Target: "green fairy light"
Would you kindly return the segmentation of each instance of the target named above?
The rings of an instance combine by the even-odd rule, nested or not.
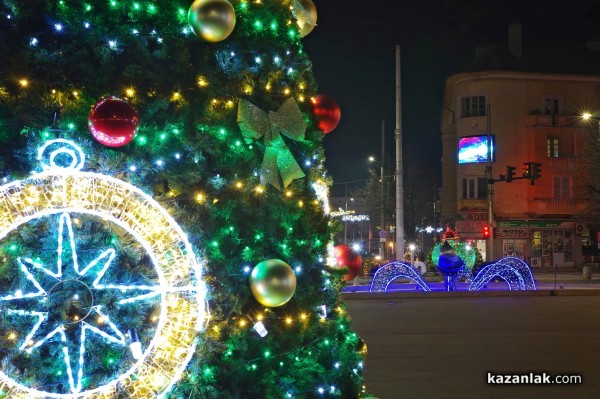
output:
[[[262,29],[263,25],[261,21],[259,20],[255,20],[254,25],[255,29],[259,30]]]
[[[175,128],[172,130],[173,134],[178,135],[180,132],[181,131],[177,128]]]
[[[182,8],[179,8],[178,10],[178,14],[181,16],[185,16],[186,14],[186,10]]]
[[[148,13],[153,14],[155,14],[157,11],[157,7],[153,4],[149,4],[147,8],[148,12]]]
[[[116,7],[118,6],[118,2],[115,0],[111,0],[110,2],[110,6],[112,7]]]
[[[226,130],[222,128],[219,130],[219,134],[222,135],[226,135]]]
[[[90,4],[86,4],[85,7],[85,11],[89,11],[88,12],[92,10],[92,6]]]
[[[279,363],[280,367],[283,367],[284,365],[284,364],[281,360]]]
[[[15,244],[11,244],[13,245],[10,245],[8,249],[11,251],[16,251],[18,248],[19,247]]]
[[[270,26],[271,30],[276,31],[278,27],[278,25],[276,21],[272,21],[274,22],[271,22]]]
[[[246,2],[242,2],[240,3],[240,7],[242,10],[246,10],[248,8],[248,4]]]
[[[240,140],[237,140],[235,143],[235,145],[238,147],[242,145],[240,144],[242,144]]]
[[[135,10],[139,10],[141,8],[140,4],[136,2],[136,3],[133,4],[134,11]]]
[[[147,138],[144,136],[139,136],[137,137],[137,141],[138,141],[140,145],[145,145],[147,142]]]
[[[168,136],[164,133],[162,133],[160,137],[162,139],[160,140],[165,140],[167,137]]]
[[[264,357],[267,358],[269,358],[271,354],[270,351],[266,350],[264,353]]]
[[[252,364],[251,367],[252,370],[256,370],[257,368],[256,364]]]
[[[73,123],[69,123],[68,125],[68,129],[70,130],[74,130],[75,128],[75,124]]]
[[[219,245],[217,241],[213,241],[211,244],[212,246],[216,248],[216,247],[220,246]]]
[[[327,339],[325,339],[324,342],[324,344],[328,346],[330,343],[331,342]]]

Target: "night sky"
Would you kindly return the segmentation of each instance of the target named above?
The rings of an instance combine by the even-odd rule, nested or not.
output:
[[[515,20],[522,21],[524,42],[560,41],[584,44],[591,40],[600,40],[600,0],[437,0],[399,1],[313,0],[318,10],[318,26],[303,41],[313,63],[313,68],[321,93],[330,95],[336,99],[342,109],[342,118],[338,128],[326,136],[327,165],[335,183],[334,192],[340,194],[340,182],[367,179],[368,155],[381,156],[381,120],[386,122],[387,174],[393,174],[395,158],[394,130],[395,126],[395,45],[402,45],[402,90],[405,170],[413,167],[432,168],[436,180],[431,185],[441,182],[441,156],[440,121],[444,79],[473,58],[476,46],[501,45],[506,43],[508,25]]]

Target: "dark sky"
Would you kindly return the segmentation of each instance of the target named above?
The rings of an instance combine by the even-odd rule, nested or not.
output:
[[[582,43],[600,38],[600,0],[420,0],[416,1],[366,0],[313,0],[318,10],[318,26],[303,41],[313,63],[313,68],[321,93],[330,95],[336,99],[342,110],[342,119],[337,129],[327,135],[325,141],[329,170],[336,183],[367,178],[368,155],[380,156],[381,121],[385,119],[387,157],[390,163],[388,174],[393,174],[394,167],[395,91],[395,60],[394,45],[402,45],[402,90],[405,169],[410,158],[422,161],[436,170],[436,176],[440,176],[441,143],[439,130],[444,79],[457,70],[474,56],[475,46],[504,44],[507,39],[507,26],[517,18],[523,25],[523,41],[556,41]]]

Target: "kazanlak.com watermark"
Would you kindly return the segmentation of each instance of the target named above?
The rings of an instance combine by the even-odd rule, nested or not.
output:
[[[582,384],[582,376],[579,374],[559,374],[553,375],[545,372],[539,373],[532,373],[534,372],[514,374],[516,373],[499,373],[487,372],[487,384],[499,385],[506,384],[510,385],[525,384]]]

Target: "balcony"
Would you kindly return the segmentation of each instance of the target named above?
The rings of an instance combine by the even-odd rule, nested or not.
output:
[[[581,128],[581,117],[576,115],[529,115],[527,118],[527,127],[552,127],[559,128],[564,127]]]
[[[537,206],[537,210],[541,212],[568,213],[582,213],[587,211],[589,206],[590,201],[587,199],[567,199],[545,198],[536,198],[534,202]]]
[[[576,172],[578,164],[577,158],[569,157],[552,157],[547,159],[544,166],[548,171],[563,172]]]

